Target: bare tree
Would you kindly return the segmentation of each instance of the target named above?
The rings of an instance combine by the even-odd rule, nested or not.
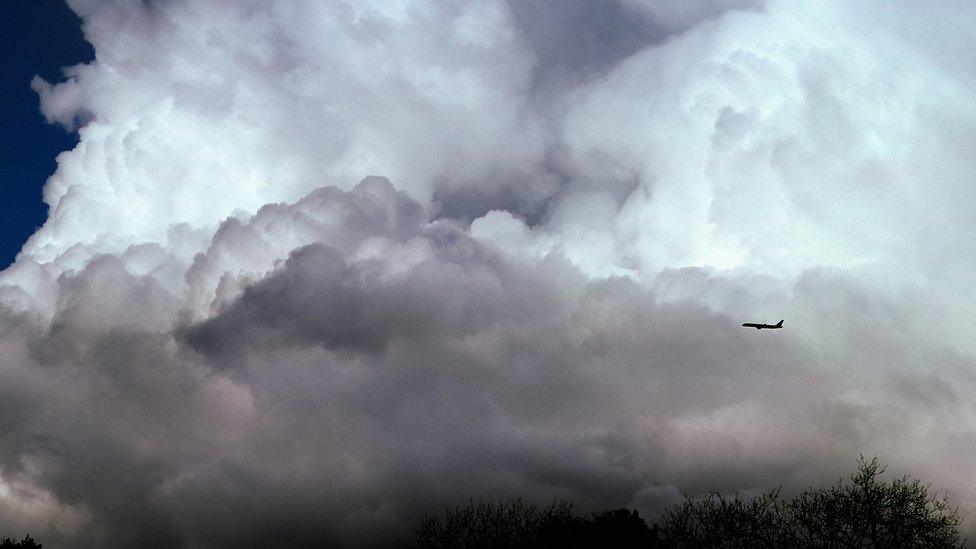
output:
[[[575,515],[570,503],[557,501],[542,509],[518,499],[496,504],[478,500],[466,506],[446,509],[444,516],[426,516],[415,527],[417,546],[428,548],[558,547],[562,548],[635,547],[712,548],[954,548],[966,545],[957,531],[961,521],[957,509],[950,505],[947,494],[934,494],[929,486],[906,475],[885,482],[881,477],[886,472],[876,457],[869,460],[859,457],[856,472],[830,486],[807,489],[787,500],[778,488],[751,498],[709,492],[698,498],[689,497],[669,508],[655,528],[649,528],[636,512],[624,509],[605,511],[582,517]]]
[[[426,548],[470,548],[525,547],[537,544],[542,536],[549,531],[571,528],[577,520],[572,510],[572,504],[558,500],[541,509],[520,499],[513,499],[506,502],[495,503],[478,500],[457,508],[446,508],[443,518],[433,515],[426,516],[419,520],[415,527],[417,546]]]
[[[0,539],[0,549],[42,549],[42,544],[37,543],[30,535],[26,535],[22,540],[17,540],[7,537]]]
[[[667,510],[660,524],[662,543],[671,547],[805,547],[826,548],[951,548],[964,546],[957,529],[961,521],[957,509],[950,506],[947,493],[941,496],[931,493],[929,486],[906,475],[887,482],[880,479],[885,470],[876,457],[868,460],[861,456],[855,473],[831,486],[804,490],[791,499],[783,500],[779,488],[749,500],[712,493],[696,499],[689,498]]]
[[[520,499],[514,499],[496,504],[479,500],[462,507],[446,509],[444,517],[428,516],[419,521],[415,529],[417,546],[425,548],[558,548],[563,549],[612,547],[621,549],[655,547],[655,533],[635,511],[625,509],[609,510],[582,517],[574,514],[571,504],[558,500],[541,509]]]

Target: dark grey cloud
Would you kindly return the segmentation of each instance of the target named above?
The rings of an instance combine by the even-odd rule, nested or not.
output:
[[[537,56],[532,85],[543,101],[551,100],[567,88],[578,85],[595,76],[602,76],[620,61],[646,47],[659,44],[706,20],[717,17],[730,10],[741,9],[760,9],[763,1],[744,0],[692,1],[683,3],[647,2],[628,0],[608,0],[603,2],[540,0],[532,2],[510,2],[517,25]]]
[[[537,92],[551,100],[552,91],[579,84],[594,73],[604,72],[621,60],[645,46],[664,40],[670,32],[637,6],[618,0],[599,3],[580,1],[561,2],[553,1],[527,2],[512,2],[511,7],[520,28],[537,55],[536,69],[532,84]]]
[[[513,212],[523,217],[530,226],[545,219],[561,195],[596,189],[611,193],[620,204],[640,185],[639,173],[623,177],[593,181],[580,173],[560,137],[566,110],[571,109],[574,92],[602,79],[632,54],[659,45],[697,25],[732,11],[754,11],[762,9],[764,2],[751,0],[708,0],[677,3],[612,0],[597,2],[582,0],[541,0],[529,2],[508,1],[517,35],[530,49],[533,59],[526,100],[531,108],[523,111],[522,117],[538,122],[547,133],[546,147],[535,164],[514,172],[509,165],[496,166],[480,178],[464,181],[453,175],[435,181],[433,196],[439,214],[469,222],[494,209]],[[651,75],[656,86],[659,76]],[[608,158],[606,163],[613,164],[615,159]]]

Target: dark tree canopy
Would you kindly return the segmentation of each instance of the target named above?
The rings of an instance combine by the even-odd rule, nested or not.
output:
[[[0,539],[0,549],[42,549],[42,544],[37,543],[30,535],[26,535],[22,540],[17,540],[6,537]]]
[[[428,516],[421,519],[415,528],[417,546],[425,548],[521,548],[538,547],[567,548],[600,547],[629,548],[646,547],[655,543],[652,532],[636,512],[624,509],[595,513],[586,517],[575,516],[571,503],[556,501],[542,509],[518,499],[496,504],[479,500],[466,506],[447,509],[443,518],[436,516]]]
[[[880,478],[886,472],[877,459],[859,457],[857,471],[829,487],[809,488],[788,499],[783,497],[779,488],[749,499],[712,493],[696,498],[689,497],[666,510],[660,521],[651,528],[633,511],[623,509],[576,516],[570,503],[557,501],[542,509],[518,499],[496,504],[478,500],[466,506],[446,509],[444,517],[426,516],[415,527],[417,546],[427,548],[549,547],[573,548],[629,547],[710,548],[911,548],[952,548],[965,546],[958,531],[961,520],[956,509],[950,506],[947,495],[932,494],[929,486],[906,475],[886,482]]]
[[[788,500],[781,498],[779,489],[771,491],[749,500],[712,493],[696,499],[689,498],[667,510],[660,523],[662,539],[671,547],[802,547],[835,548],[961,547],[963,543],[957,530],[961,520],[956,509],[949,505],[947,494],[940,497],[930,492],[930,487],[906,475],[886,482],[879,478],[885,471],[876,457],[867,461],[862,455],[855,473],[831,486],[807,489]]]

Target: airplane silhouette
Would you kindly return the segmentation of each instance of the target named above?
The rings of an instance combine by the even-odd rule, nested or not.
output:
[[[767,329],[782,329],[784,320],[780,320],[777,324],[774,325],[757,323],[745,323],[741,325],[744,327],[750,327],[755,328],[759,330],[766,328]]]

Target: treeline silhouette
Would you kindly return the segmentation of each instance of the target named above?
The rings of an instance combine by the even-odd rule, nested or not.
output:
[[[859,457],[857,471],[828,487],[811,488],[785,499],[778,488],[749,499],[712,493],[696,498],[689,497],[667,509],[658,522],[649,526],[636,512],[625,509],[604,511],[582,516],[576,514],[571,503],[558,500],[543,508],[518,499],[497,503],[476,500],[465,506],[446,509],[443,515],[426,515],[415,524],[415,546],[423,548],[521,548],[525,547],[594,548],[601,547],[722,548],[953,548],[966,546],[958,531],[961,520],[957,509],[950,506],[947,493],[939,497],[924,483],[907,475],[884,482],[880,477],[886,471],[876,457],[870,460]]]
[[[0,538],[0,549],[42,549],[42,544],[37,543],[30,535],[26,535],[22,540],[18,540],[7,537]]]

